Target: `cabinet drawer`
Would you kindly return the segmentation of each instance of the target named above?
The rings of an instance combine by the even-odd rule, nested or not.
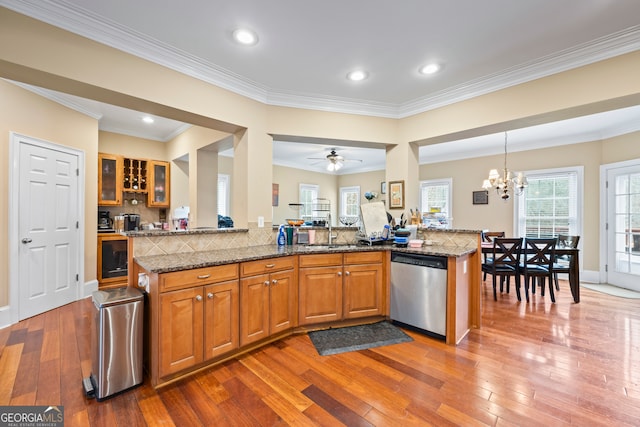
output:
[[[331,254],[319,254],[299,255],[299,268],[308,267],[314,267],[331,266],[342,265],[342,261],[343,257],[342,253],[335,253]]]
[[[374,252],[348,252],[344,254],[344,264],[360,264],[379,263],[383,262],[383,252],[378,251]]]
[[[226,281],[238,278],[238,264],[228,264],[225,265],[201,268],[161,274],[159,278],[159,290],[162,292],[203,284],[209,284]]]
[[[291,269],[295,268],[295,260],[293,256],[289,256],[287,257],[275,258],[246,262],[240,264],[240,273],[242,277],[251,276],[273,272]]]

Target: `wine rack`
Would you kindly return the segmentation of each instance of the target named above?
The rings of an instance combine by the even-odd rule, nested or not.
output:
[[[148,193],[148,161],[146,160],[124,158],[124,164],[123,191],[128,192]]]

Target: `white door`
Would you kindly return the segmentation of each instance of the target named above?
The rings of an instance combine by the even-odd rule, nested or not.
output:
[[[608,226],[607,233],[607,283],[640,292],[640,164],[608,169],[607,174],[607,222]]]
[[[19,141],[19,162],[18,221],[19,295],[19,319],[24,319],[71,302],[76,299],[78,285],[79,234],[78,201],[78,156],[30,141],[25,138]]]

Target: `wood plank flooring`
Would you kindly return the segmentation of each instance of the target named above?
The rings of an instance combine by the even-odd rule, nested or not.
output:
[[[64,405],[66,426],[312,426],[454,426],[640,426],[640,300],[617,298],[582,288],[582,303],[573,304],[567,282],[562,282],[556,305],[537,293],[529,303],[517,303],[514,290],[494,301],[489,281],[483,286],[483,329],[473,331],[455,348],[407,330],[415,341],[379,348],[330,356],[319,356],[306,335],[290,337],[156,391],[147,384],[102,402],[84,398],[81,382],[90,372],[90,318],[92,307],[90,299],[67,305],[0,330],[0,405]]]

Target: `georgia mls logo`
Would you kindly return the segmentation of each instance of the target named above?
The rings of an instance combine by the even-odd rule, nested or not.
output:
[[[64,406],[0,406],[0,427],[62,427],[64,424]]]

